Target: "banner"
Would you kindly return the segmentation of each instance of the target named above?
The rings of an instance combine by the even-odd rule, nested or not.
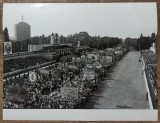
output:
[[[66,87],[62,87],[60,93],[62,97],[67,98],[71,98],[78,99],[78,88],[72,87],[68,87],[64,86]]]
[[[83,74],[83,79],[90,80],[96,79],[95,78],[95,74],[94,70],[90,70],[88,69],[84,71]]]
[[[112,63],[112,56],[106,56],[107,61],[108,63]]]
[[[116,53],[114,54],[120,54],[124,53],[120,50],[118,50],[114,52]]]
[[[94,64],[95,68],[100,69],[102,68],[102,66],[99,62],[95,62]]]
[[[40,69],[40,73],[43,74],[49,74],[49,70],[44,69]]]
[[[12,54],[12,42],[4,42],[4,55],[11,54]]]
[[[37,73],[35,72],[29,72],[29,81],[32,82],[32,83],[37,81]]]

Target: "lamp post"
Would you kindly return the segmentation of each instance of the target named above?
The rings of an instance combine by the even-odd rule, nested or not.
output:
[[[140,50],[141,48],[140,49],[141,46],[139,42],[139,51],[140,55],[139,60],[140,63],[142,58]]]
[[[141,48],[140,47],[141,47],[139,42],[139,50],[139,52]]]
[[[97,49],[98,51],[99,40],[97,38]]]

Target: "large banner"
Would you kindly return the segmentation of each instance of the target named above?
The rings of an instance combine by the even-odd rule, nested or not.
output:
[[[106,65],[112,63],[112,57],[110,56],[106,56],[105,58],[101,58],[100,61],[101,64]]]
[[[107,62],[110,63],[112,62],[112,56],[106,56]]]
[[[4,42],[4,55],[8,54],[12,54],[12,42]]]
[[[78,99],[78,88],[72,87],[68,87],[64,86],[61,90],[61,92],[60,92],[62,96],[62,97],[67,98],[73,98]]]

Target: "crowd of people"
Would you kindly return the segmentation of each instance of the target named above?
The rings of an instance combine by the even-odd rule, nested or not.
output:
[[[32,56],[25,58],[21,58],[6,60],[4,60],[4,64],[3,69],[4,67],[4,73],[12,72],[13,71],[26,68],[37,65],[38,64],[40,64],[50,61],[50,60],[41,56]]]
[[[144,66],[142,73],[143,74],[147,75],[146,76],[146,78],[149,84],[148,83],[150,90],[150,92],[152,96],[153,107],[156,108],[157,108],[158,98],[158,92],[157,77],[157,65],[156,54],[149,50],[143,50],[140,52],[141,54],[140,58],[139,56],[139,61],[142,62],[143,68]],[[148,99],[148,95],[147,93],[147,97]]]
[[[27,78],[16,78],[16,80],[7,80],[4,87],[4,99],[3,107],[6,108],[23,108],[28,109],[32,108],[48,109],[52,108],[53,109],[67,109],[80,108],[87,100],[90,95],[92,95],[94,90],[98,87],[101,82],[103,78],[104,71],[106,71],[111,67],[106,67],[100,68],[101,70],[96,69],[94,67],[94,71],[96,76],[94,76],[94,80],[84,79],[83,78],[84,70],[86,69],[86,65],[82,62],[78,64],[83,64],[81,69],[69,68],[68,65],[63,62],[57,64],[53,66],[50,66],[44,69],[50,71],[45,73],[41,73],[39,69],[39,71],[37,71],[37,78],[36,82],[30,82],[27,76],[24,76]],[[13,87],[16,87],[18,84],[18,88],[19,87],[17,92],[21,92],[19,94],[15,96],[15,95],[14,93],[18,94],[14,91],[12,91]],[[25,62],[30,64],[32,64],[28,62],[38,63],[33,60],[39,60],[34,58],[30,61]],[[67,88],[68,89],[64,94],[63,89]],[[73,89],[74,93],[69,91],[69,89]],[[47,60],[45,59],[42,61],[44,62]],[[26,91],[22,91],[22,93],[21,90],[25,90]],[[106,70],[102,70],[103,69],[107,69]],[[13,98],[14,95],[15,97]],[[12,98],[7,98],[10,97]]]
[[[70,86],[72,86],[73,82],[72,84],[71,80],[75,80],[73,73],[72,73],[67,71],[63,73],[63,77],[64,81],[62,81],[62,78],[56,81],[53,75],[50,79],[49,75],[45,74],[39,74],[38,81],[37,79],[36,83],[31,83],[27,78],[25,79],[17,78],[15,82],[15,80],[8,80],[4,85],[4,108],[68,108],[75,108],[76,105],[79,104],[80,100],[74,100],[71,98],[63,98],[61,94],[60,93],[60,88],[65,85]],[[13,88],[17,86],[18,84],[18,87],[26,90],[27,94],[23,94],[24,102],[21,102],[19,101],[21,97],[18,95],[22,95],[15,92],[11,92],[11,88],[13,91]],[[13,100],[13,98],[8,98],[8,96],[15,96]],[[82,97],[82,93],[81,96],[79,95],[81,97]],[[83,95],[85,94],[84,92]]]

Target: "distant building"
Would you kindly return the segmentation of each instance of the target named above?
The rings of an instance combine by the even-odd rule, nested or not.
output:
[[[19,22],[18,24],[15,24],[15,40],[20,41],[27,39],[31,37],[31,28],[29,24],[25,22],[21,21],[23,22]]]
[[[70,55],[71,53],[71,49],[73,48],[68,45],[64,44],[59,44],[55,45],[49,44],[43,45],[45,44],[35,45],[29,44],[28,47],[28,51],[30,52],[34,52],[38,53],[43,54],[44,52],[45,56],[46,58],[47,56],[47,54],[45,54],[46,53],[49,53],[55,55],[61,56]],[[50,57],[52,57],[51,55]]]
[[[60,36],[59,38],[58,33],[53,34],[52,32],[51,37],[51,43],[49,44],[54,45],[60,45]]]
[[[80,41],[83,40],[84,40],[89,37],[88,33],[86,32],[80,32],[78,37]]]
[[[73,45],[73,43],[67,43],[68,46],[72,47]]]
[[[79,33],[74,35],[73,38],[75,40],[80,40],[78,41],[86,40],[89,36],[90,35],[86,32],[79,32]]]

